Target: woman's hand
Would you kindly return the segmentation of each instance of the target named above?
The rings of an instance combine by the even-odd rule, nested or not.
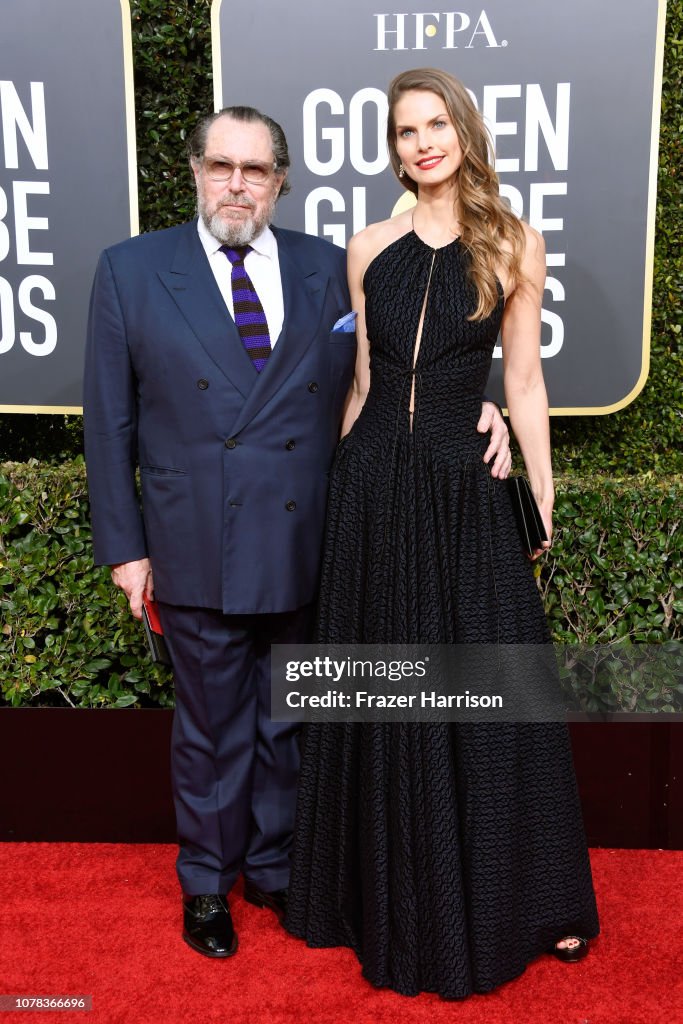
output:
[[[535,560],[546,551],[550,549],[552,542],[552,517],[554,502],[554,497],[552,497],[537,502],[548,540],[542,543],[541,547],[536,549],[531,556],[531,560]]]
[[[505,479],[509,475],[512,463],[509,441],[509,433],[504,420],[496,404],[488,400],[483,402],[481,415],[477,427],[479,433],[490,433],[490,443],[483,457],[483,462],[490,465],[491,477]]]

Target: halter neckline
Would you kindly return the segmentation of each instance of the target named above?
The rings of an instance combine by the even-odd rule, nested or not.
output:
[[[414,208],[411,217],[411,232],[421,243],[432,251],[436,252],[447,248],[455,242],[460,242],[461,235],[456,236],[449,242],[437,247],[429,244],[417,233],[414,223]]]

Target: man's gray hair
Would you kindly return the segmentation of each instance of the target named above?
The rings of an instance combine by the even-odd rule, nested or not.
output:
[[[274,159],[277,172],[285,172],[285,177],[279,192],[280,196],[285,195],[291,190],[287,175],[290,165],[290,160],[286,138],[282,127],[274,120],[253,107],[245,106],[231,106],[201,118],[188,138],[187,149],[191,163],[200,163],[204,156],[209,129],[214,122],[224,116],[243,123],[263,123],[270,131]]]

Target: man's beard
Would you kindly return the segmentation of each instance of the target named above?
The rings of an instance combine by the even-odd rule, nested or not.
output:
[[[249,245],[272,220],[274,212],[277,196],[273,194],[262,208],[259,214],[249,216],[230,222],[222,218],[219,211],[224,206],[236,202],[249,207],[252,211],[256,210],[257,203],[246,193],[229,193],[210,210],[202,194],[198,191],[197,202],[199,215],[212,236],[225,245],[235,247]]]

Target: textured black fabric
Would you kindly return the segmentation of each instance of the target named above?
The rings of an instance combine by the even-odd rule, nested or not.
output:
[[[450,999],[487,991],[519,974],[528,962],[566,934],[597,935],[598,920],[567,732],[564,724],[431,724],[315,725],[305,728],[287,928],[314,946],[346,945],[354,949],[370,982],[408,995],[430,990]],[[371,387],[364,407],[350,434],[341,442],[332,472],[318,616],[318,639],[330,642],[545,643],[549,634],[530,561],[524,555],[504,484],[492,479],[481,458],[489,441],[475,430],[503,309],[502,290],[497,309],[486,321],[467,321],[476,297],[466,275],[468,254],[458,240],[435,252],[411,231],[379,254],[365,274],[367,327],[371,346]],[[426,291],[425,318],[414,372],[414,347]],[[409,400],[414,381],[415,411],[411,430]]]

